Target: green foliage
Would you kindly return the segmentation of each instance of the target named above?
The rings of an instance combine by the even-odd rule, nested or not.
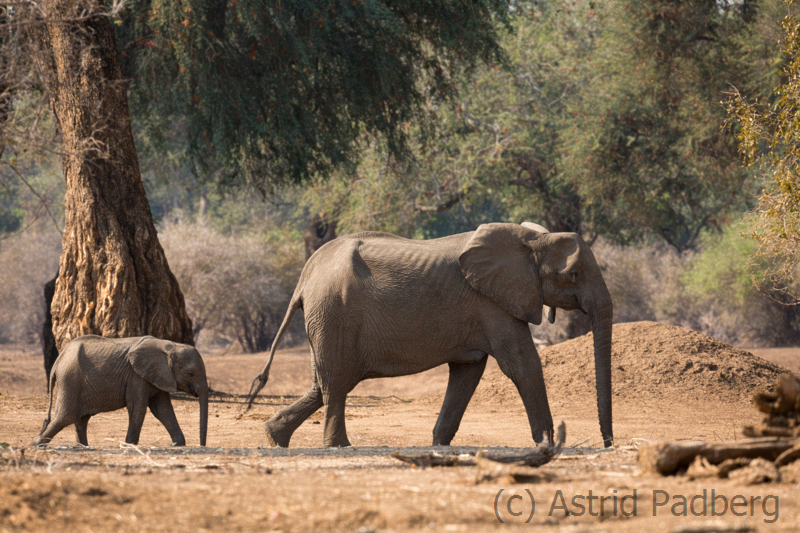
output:
[[[679,251],[692,247],[703,230],[719,230],[751,204],[756,185],[749,171],[739,167],[734,135],[719,132],[726,115],[718,101],[730,83],[741,83],[767,98],[775,64],[779,62],[771,44],[779,18],[776,1],[725,4],[713,1],[675,2],[661,0],[642,3],[566,1],[519,3],[503,43],[511,69],[479,68],[473,79],[461,87],[456,105],[434,99],[428,103],[434,123],[422,134],[412,126],[414,165],[402,165],[378,146],[366,152],[355,176],[344,174],[328,184],[321,181],[303,197],[310,209],[338,216],[342,230],[379,229],[420,237],[465,231],[490,220],[537,221],[553,231],[578,231],[589,237],[600,234],[617,243],[639,243],[656,234]]]
[[[613,245],[600,237],[593,247],[593,252],[603,271],[604,278],[614,301],[614,322],[650,320],[687,327],[738,346],[783,346],[795,343],[800,329],[800,308],[778,303],[754,288],[747,274],[747,259],[753,248],[753,242],[742,238],[737,233],[738,225],[727,226],[720,235],[710,231],[703,232],[698,250],[680,253],[661,240],[642,246]]]
[[[55,122],[44,106],[41,92],[20,82],[16,87],[6,123],[0,120],[0,239],[4,239],[15,233],[26,230],[40,220],[45,220],[57,229],[63,226],[63,201],[66,188],[60,166]],[[2,56],[9,51],[0,46],[0,78],[21,74],[15,71],[3,72]],[[26,78],[29,85],[31,80]]]
[[[737,226],[729,226],[719,236],[707,232],[703,239],[704,250],[694,258],[689,269],[681,276],[687,291],[698,298],[711,299],[743,306],[747,301],[757,297],[758,291],[754,288],[748,268],[748,260],[755,250],[755,242],[741,238]]]
[[[0,167],[0,240],[13,234],[24,231],[39,222],[43,222],[59,231],[63,225],[65,184],[60,171],[56,171],[56,162],[51,160],[37,161],[33,158],[19,158],[12,154],[6,156],[5,164]]]
[[[507,18],[507,0],[285,0],[264,3],[258,0],[192,0],[186,1],[132,0],[116,29],[124,75],[133,79],[130,96],[134,115],[141,117],[149,132],[166,144],[174,134],[186,136],[191,163],[204,172],[218,172],[218,178],[229,183],[247,180],[266,193],[276,185],[304,181],[313,174],[353,164],[364,132],[379,134],[390,154],[397,156],[406,152],[406,126],[411,122],[425,122],[421,103],[430,96],[452,97],[455,87],[454,80],[480,62],[502,64],[503,54],[497,43],[497,22]]]
[[[654,233],[679,250],[691,247],[703,229],[718,229],[730,221],[730,217],[748,207],[755,189],[749,173],[738,166],[734,135],[719,130],[725,119],[724,109],[718,105],[722,93],[732,85],[746,86],[753,95],[768,97],[774,66],[778,60],[769,39],[776,17],[773,3],[721,2],[715,0],[630,2],[619,0],[600,4],[601,32],[594,50],[580,67],[591,70],[580,97],[570,108],[576,120],[564,133],[563,179],[577,184],[586,222],[591,228],[620,242],[635,242]]]
[[[753,279],[758,287],[787,302],[800,303],[800,216],[800,140],[800,124],[797,119],[797,110],[800,105],[800,22],[795,18],[794,0],[786,0],[789,11],[782,21],[783,35],[782,51],[788,63],[781,73],[785,79],[774,90],[777,100],[774,104],[761,102],[743,87],[731,91],[727,104],[730,121],[741,128],[738,138],[740,154],[748,167],[761,169],[764,173],[765,187],[758,199],[758,205],[750,214],[749,227],[743,232],[757,242],[757,249],[751,260],[756,272]]]
[[[345,174],[327,183],[320,181],[305,194],[304,201],[315,211],[336,214],[343,230],[380,229],[415,237],[432,237],[474,229],[479,223],[501,220],[536,220],[556,231],[579,231],[581,222],[580,205],[574,186],[559,179],[560,132],[571,119],[566,112],[567,101],[577,96],[575,62],[580,60],[587,42],[591,42],[594,25],[593,15],[585,10],[565,14],[567,2],[550,3],[518,3],[511,30],[502,41],[511,69],[479,68],[473,78],[461,86],[456,106],[433,98],[428,104],[433,120],[431,134],[421,135],[418,127],[412,127],[414,164],[403,164],[375,147],[365,153],[355,177]]]

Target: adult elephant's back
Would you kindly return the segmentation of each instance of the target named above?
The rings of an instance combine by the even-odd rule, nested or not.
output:
[[[382,375],[402,375],[421,371],[448,361],[454,346],[463,346],[470,334],[473,315],[467,311],[482,297],[468,285],[457,258],[473,233],[460,234],[433,240],[411,240],[383,233],[369,232],[345,236],[325,245],[312,256],[302,274],[296,294],[302,301],[309,336],[313,345],[325,344],[329,336],[353,340],[353,357],[368,368],[370,361],[381,361],[380,368],[373,371]],[[424,331],[436,331],[436,336],[424,335]],[[408,334],[417,330],[421,335]]]

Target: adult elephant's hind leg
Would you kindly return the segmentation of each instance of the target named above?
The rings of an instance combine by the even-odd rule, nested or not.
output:
[[[56,416],[31,443],[31,445],[36,445],[49,443],[58,433],[66,427],[74,423],[72,420],[63,418]]]
[[[339,386],[335,390],[330,392],[326,405],[323,445],[327,447],[347,447],[351,446],[346,432],[345,417],[345,407],[347,394],[352,388],[346,388]]]
[[[306,419],[323,406],[323,398],[321,390],[315,378],[311,389],[302,397],[287,407],[282,409],[263,424],[269,444],[275,446],[288,447],[292,434]]]
[[[488,358],[485,354],[479,361],[472,363],[449,363],[449,379],[445,397],[441,410],[433,431],[433,445],[449,445],[458,430],[464,413],[484,372]]]

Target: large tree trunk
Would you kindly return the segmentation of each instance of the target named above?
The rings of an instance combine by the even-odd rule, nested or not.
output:
[[[112,28],[101,1],[78,1],[58,0],[41,4],[42,12],[31,14],[45,22],[29,26],[37,47],[36,61],[62,135],[64,154],[62,163],[67,186],[63,243],[59,275],[52,307],[54,333],[59,350],[71,339],[86,334],[120,337],[147,335],[193,345],[191,322],[186,314],[183,296],[167,262],[157,236],[140,174],[132,133],[125,85],[122,80]]]

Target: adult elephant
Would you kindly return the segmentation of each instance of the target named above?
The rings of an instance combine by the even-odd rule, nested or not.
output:
[[[59,354],[56,344],[54,334],[52,328],[52,316],[51,309],[55,291],[55,287],[58,276],[58,270],[56,276],[45,284],[43,289],[45,301],[45,319],[43,325],[43,332],[42,336],[43,344],[44,366],[46,374],[47,384],[47,391],[50,392],[50,380],[51,370]]]
[[[296,310],[302,307],[313,354],[314,371],[312,387],[303,397],[263,424],[272,445],[287,446],[293,432],[312,414],[325,404],[324,446],[349,446],[344,419],[346,395],[363,379],[414,374],[448,362],[450,373],[445,399],[433,431],[433,445],[449,445],[457,430],[464,412],[484,372],[488,353],[495,357],[501,370],[512,380],[521,395],[535,441],[552,440],[553,426],[540,360],[527,324],[541,324],[543,305],[549,306],[549,321],[555,320],[555,308],[583,310],[592,318],[598,409],[602,437],[606,447],[613,444],[610,365],[613,309],[610,294],[589,246],[576,233],[551,233],[536,224],[491,223],[470,232],[432,240],[411,240],[384,233],[366,232],[341,237],[320,248],[306,264],[263,371],[254,382],[249,401],[265,386],[278,342]]]

